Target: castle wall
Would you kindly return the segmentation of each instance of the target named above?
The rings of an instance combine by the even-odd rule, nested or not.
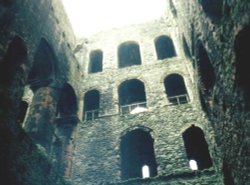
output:
[[[19,111],[19,105],[23,97],[28,102],[36,107],[37,102],[32,102],[33,95],[29,95],[23,96],[28,90],[24,92],[24,88],[29,87],[28,76],[35,62],[35,54],[42,39],[47,42],[51,53],[55,56],[55,60],[53,61],[55,76],[53,83],[40,94],[35,95],[41,102],[41,107],[35,110],[41,110],[51,102],[56,103],[60,94],[60,90],[66,82],[71,83],[78,92],[77,83],[72,80],[78,78],[79,67],[77,61],[72,52],[75,42],[75,38],[61,2],[56,0],[50,1],[44,0],[38,1],[23,0],[25,1],[0,1],[0,66],[1,70],[0,81],[0,100],[1,144],[1,148],[2,154],[0,158],[1,163],[0,174],[4,183],[9,184],[68,184],[59,173],[57,166],[53,165],[50,154],[44,150],[44,148],[35,144],[33,139],[24,130],[17,119]],[[17,46],[15,50],[10,51],[15,59],[20,58],[19,53],[25,54],[25,61],[6,61],[6,54],[11,42],[16,39],[22,43],[23,49]],[[38,117],[49,120],[54,123],[52,119],[55,115],[49,118],[50,114],[44,110],[37,114],[30,114],[30,116],[26,117],[25,121]],[[56,106],[54,106],[51,114],[56,113]],[[45,67],[41,71],[46,72],[49,68]],[[53,128],[49,131],[54,132],[54,125],[49,125]],[[14,62],[11,65],[6,62]],[[52,91],[56,93],[51,96]]]
[[[182,137],[182,133],[193,124],[200,127],[204,131],[206,139],[209,144],[210,152],[212,156],[215,145],[214,135],[210,124],[201,110],[195,87],[192,78],[192,73],[189,69],[191,62],[183,55],[183,49],[179,44],[180,37],[178,31],[175,25],[167,27],[164,22],[161,20],[148,23],[102,32],[88,39],[88,51],[84,68],[85,73],[83,81],[83,85],[82,100],[85,93],[94,89],[100,91],[100,105],[99,118],[89,121],[83,120],[82,124],[78,124],[76,148],[74,154],[73,181],[77,184],[81,185],[86,184],[110,183],[111,182],[119,184],[121,181],[121,138],[125,133],[138,128],[148,128],[154,141],[154,148],[157,167],[158,181],[153,180],[150,184],[158,184],[166,182],[170,183],[171,180],[160,180],[160,177],[167,177],[171,174],[193,173],[189,168],[184,145]],[[131,79],[138,79],[144,83],[148,110],[149,111],[137,114],[127,114],[121,115],[119,111],[119,100],[118,89],[120,84],[124,81]],[[168,75],[175,73],[180,74],[184,80],[190,100],[187,104],[177,105],[170,105],[165,91],[164,82],[164,78]],[[135,41],[139,44],[141,51],[142,64],[121,68],[117,68],[118,64],[117,51],[120,44],[127,41]],[[154,41],[157,37],[163,35],[169,35],[173,40],[177,56],[161,60],[157,59]],[[103,50],[103,71],[98,73],[88,74],[88,70],[89,60],[88,55],[91,51],[98,49]],[[203,183],[221,184],[219,176],[212,166],[211,171],[212,175],[208,175],[206,179],[202,179]],[[191,178],[190,184],[201,181],[200,177],[196,176]],[[177,179],[172,181],[180,185],[184,178]],[[128,184],[139,183],[128,180]],[[142,180],[142,184],[148,184],[147,180]]]
[[[216,136],[217,143],[222,154],[218,153],[219,165],[226,178],[231,179],[231,184],[249,184],[249,143],[243,141],[249,141],[249,134],[246,134],[246,130],[249,130],[249,112],[246,107],[246,101],[243,90],[237,82],[238,74],[236,55],[236,47],[235,47],[237,36],[243,29],[250,25],[249,11],[250,3],[246,0],[237,1],[231,0],[227,0],[213,1],[209,2],[205,0],[199,1],[187,1],[183,2],[176,0],[172,0],[172,5],[167,5],[171,8],[176,10],[177,15],[172,15],[177,21],[181,31],[187,41],[190,50],[193,54],[193,59],[197,61],[197,54],[198,41],[202,42],[208,54],[216,75],[216,81],[213,89],[212,104],[208,105],[208,111],[209,119],[212,121]],[[241,44],[241,51],[248,45]],[[247,37],[245,42],[249,42]]]

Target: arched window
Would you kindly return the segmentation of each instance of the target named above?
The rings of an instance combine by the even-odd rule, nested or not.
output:
[[[176,56],[176,54],[174,46],[171,38],[167,36],[161,36],[155,39],[155,46],[158,59],[161,60],[166,58],[170,58]]]
[[[157,166],[155,158],[154,148],[153,143],[154,142],[149,132],[145,131],[142,129],[137,129],[132,131],[131,131],[124,135],[121,139],[121,161],[122,179],[125,180],[131,178],[135,178],[140,177],[138,178],[148,177],[149,175],[152,177],[157,175]],[[144,170],[144,174],[143,175],[142,170]]]
[[[90,90],[92,91],[89,91],[85,94],[84,99],[84,116],[85,120],[92,120],[98,118],[99,114],[99,109],[100,95],[99,91],[95,90]]]
[[[169,75],[165,78],[164,83],[166,92],[169,102],[170,103],[175,105],[176,104],[183,104],[188,102],[189,100],[187,92],[184,81],[182,76],[178,74],[173,74]]]
[[[244,29],[240,31],[236,37],[234,48],[236,56],[236,84],[242,91],[243,92],[246,104],[246,108],[249,109],[250,109],[250,85],[249,80],[250,76],[249,67],[250,51],[249,53],[250,41],[250,26],[249,26]]]
[[[59,172],[66,177],[69,177],[71,174],[72,160],[74,144],[74,134],[76,126],[78,122],[77,111],[77,98],[75,92],[73,88],[70,84],[66,83],[65,83],[63,87],[60,89],[60,93],[59,100],[57,106],[57,113],[56,126],[54,130],[54,141],[52,147],[53,145],[53,158],[57,160],[56,161],[58,165]]]
[[[119,63],[118,66],[119,68],[128,67],[134,65],[140,65],[141,63],[140,49],[138,44],[135,42],[130,41],[121,44],[118,49],[118,59]]]
[[[197,60],[197,65],[198,75],[201,91],[205,96],[210,97],[212,93],[213,88],[215,83],[215,76],[214,69],[211,63],[208,55],[202,43],[200,42],[198,43]]]
[[[52,82],[55,77],[55,70],[56,58],[52,49],[45,39],[41,39],[40,43],[36,52],[33,63],[32,68],[28,76],[28,82],[31,86],[31,90],[35,90],[41,87],[45,87]]]
[[[14,80],[15,82],[15,78],[19,78],[20,81],[21,78],[25,78],[23,69],[20,68],[20,66],[26,62],[27,58],[27,49],[24,42],[20,37],[16,36],[15,36],[9,45],[5,56],[4,57],[3,62],[0,63],[0,81],[1,85],[6,84],[10,85]]]
[[[119,97],[120,112],[123,114],[126,113],[134,113],[146,111],[146,97],[144,83],[139,80],[135,79],[131,79],[131,80],[124,81],[119,87],[118,91]]]
[[[96,51],[92,51],[90,54],[89,70],[89,73],[94,73],[101,72],[103,67],[102,68],[103,64],[103,52],[100,50],[94,50]]]
[[[208,146],[208,145],[205,139],[203,131],[198,127],[193,125],[187,129],[182,135],[184,142],[184,143],[186,150],[187,157],[189,161],[190,163],[191,161],[192,167],[190,164],[190,168],[194,170],[196,170],[195,167],[195,162],[196,162],[198,170],[201,170],[209,168],[212,166],[212,160],[209,153]]]
[[[202,7],[204,11],[207,15],[209,17],[214,20],[217,20],[222,17],[223,13],[222,11],[223,1],[221,0],[202,0],[200,1],[202,6]]]
[[[28,107],[28,103],[25,101],[21,101],[19,105],[19,111],[17,119],[18,123],[22,124],[24,121],[27,113]]]
[[[65,84],[61,90],[60,97],[57,106],[57,116],[62,118],[64,117],[71,116],[75,116],[77,113],[77,100],[75,92],[71,85],[67,84]]]

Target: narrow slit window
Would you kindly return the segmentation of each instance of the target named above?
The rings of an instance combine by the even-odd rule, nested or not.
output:
[[[189,159],[189,165],[191,170],[196,171],[194,170],[198,170],[197,162],[195,160],[191,159],[190,161]]]
[[[89,70],[89,73],[95,73],[102,72],[103,68],[103,52],[100,50],[94,50],[96,51],[92,51],[90,54]]]
[[[27,102],[25,101],[21,101],[19,105],[19,111],[17,121],[18,119],[18,123],[22,124],[24,121],[27,114],[28,106],[29,106]]]
[[[142,178],[149,178],[150,176],[150,170],[148,165],[144,165],[142,168]]]

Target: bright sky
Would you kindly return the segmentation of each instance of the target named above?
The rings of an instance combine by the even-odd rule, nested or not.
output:
[[[72,25],[74,31],[77,37],[88,36],[99,31],[115,27],[119,27],[124,26],[129,24],[140,23],[149,20],[156,19],[163,15],[164,10],[166,6],[166,0],[62,0],[67,13]]]

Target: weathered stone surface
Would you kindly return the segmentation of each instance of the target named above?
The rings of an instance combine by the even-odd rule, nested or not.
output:
[[[150,134],[154,140],[154,148],[157,166],[157,174],[160,176],[167,176],[170,174],[190,172],[186,155],[182,134],[187,128],[194,124],[202,128],[209,144],[212,157],[214,156],[213,152],[216,147],[212,127],[201,110],[194,82],[192,78],[193,73],[191,65],[190,59],[185,57],[183,49],[179,43],[180,38],[174,21],[168,23],[172,26],[167,26],[163,19],[139,25],[135,25],[120,29],[116,29],[94,35],[89,40],[87,47],[86,63],[84,63],[85,77],[83,80],[83,94],[93,89],[100,91],[100,107],[99,118],[92,121],[86,121],[78,125],[76,148],[74,154],[74,160],[73,181],[77,184],[81,185],[86,184],[97,184],[105,182],[115,182],[117,183],[121,181],[121,137],[127,132],[139,128],[147,128],[151,130]],[[131,115],[120,115],[119,110],[119,100],[118,89],[121,83],[129,79],[139,79],[144,83],[148,112]],[[187,104],[169,106],[164,85],[164,78],[169,75],[176,73],[182,75],[191,101]],[[136,41],[140,47],[140,53],[142,60],[142,64],[122,68],[118,68],[118,62],[117,51],[120,44],[128,41]],[[170,36],[173,40],[177,56],[161,60],[157,60],[155,45],[155,39],[162,35]],[[88,74],[88,69],[89,61],[88,54],[97,49],[102,50],[104,54],[103,65],[103,71],[98,73]],[[218,179],[208,175],[205,179],[201,178],[205,184],[213,183],[222,184],[220,176],[218,172],[216,172]],[[134,182],[130,181],[126,184],[147,184],[147,181],[139,181]],[[174,184],[183,184],[186,179],[172,180]],[[148,184],[166,183],[166,180],[153,181]],[[189,184],[196,182],[198,184],[201,180],[194,178]]]
[[[250,0],[167,0],[166,15],[161,19],[145,23],[99,33],[90,37],[76,40],[60,0],[42,0],[38,1],[30,0],[17,1],[11,0],[0,1],[0,152],[0,172],[1,182],[10,185],[63,185],[70,184],[62,176],[70,177],[77,185],[112,184],[127,184],[131,185],[146,184],[152,185],[169,184],[176,184],[249,185],[250,179],[250,157],[249,108],[246,89],[242,88],[238,80],[237,47],[241,48],[245,45],[236,46],[238,36],[244,28],[250,25]],[[121,140],[123,135],[136,128],[146,129],[151,135],[154,140],[154,149],[157,166],[157,176],[146,179],[138,179],[121,180]],[[204,131],[205,136],[213,162],[213,167],[204,171],[193,172],[189,169],[183,141],[182,134],[193,123]],[[131,115],[120,115],[118,91],[120,83],[130,79],[140,79],[144,84],[149,112]],[[190,100],[187,104],[175,106],[169,106],[164,86],[164,78],[171,73],[177,73],[183,76]],[[136,65],[125,68],[118,69],[118,49],[121,44],[128,41],[134,41],[138,43],[141,53],[141,65]],[[214,69],[215,83],[211,89],[211,94],[204,93],[200,81],[198,61],[200,57],[199,47],[202,44]],[[96,89],[101,93],[99,118],[92,121],[85,121],[78,123],[83,116],[83,98],[86,91]],[[177,56],[158,61],[154,43],[156,38],[162,35],[168,35],[173,41]],[[59,113],[58,103],[63,93],[65,84],[69,85],[75,91],[74,104],[79,107],[66,116]],[[89,52],[99,49],[103,51],[103,72],[88,75],[89,59]],[[47,140],[40,146],[35,138],[25,132],[22,126],[41,125],[48,125],[49,134],[41,131],[40,138]],[[36,71],[41,79],[30,79],[29,75],[35,63],[36,56],[41,40],[45,41],[48,47],[44,51]],[[31,107],[21,126],[17,119],[21,100],[25,100]],[[32,82],[46,90],[39,94],[40,103],[36,104],[31,98],[38,99],[39,88],[28,87]],[[10,48],[11,44],[15,39],[19,40],[20,47]],[[66,102],[68,98],[63,97],[61,101]],[[246,38],[246,47],[249,48],[247,43],[250,38]],[[52,71],[51,75],[46,76],[48,71]],[[49,89],[53,89],[53,94]],[[42,138],[43,134],[47,137]]]

